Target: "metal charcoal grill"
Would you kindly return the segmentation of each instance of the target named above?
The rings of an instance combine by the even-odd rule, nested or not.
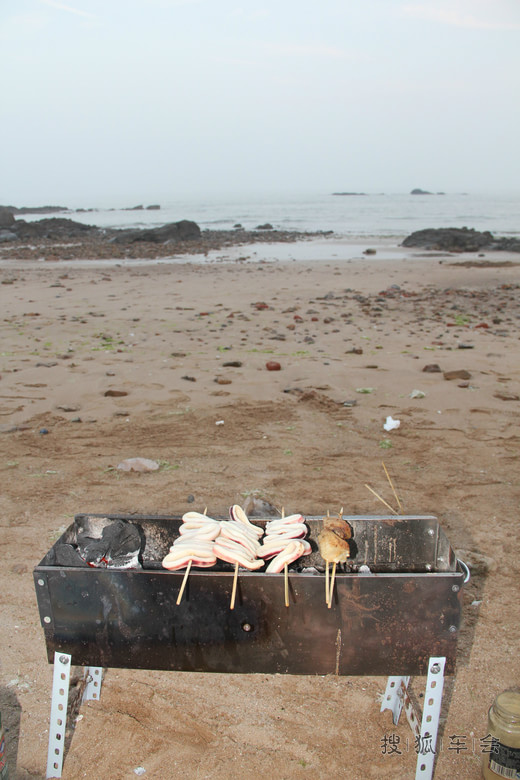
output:
[[[352,557],[344,571],[337,570],[331,609],[325,602],[325,577],[316,539],[324,524],[321,517],[305,517],[313,552],[289,567],[290,607],[284,604],[284,576],[240,570],[235,608],[229,609],[234,567],[221,562],[212,569],[192,568],[181,604],[175,605],[185,571],[168,572],[160,566],[178,532],[182,517],[110,515],[79,515],[34,570],[37,599],[50,664],[59,658],[97,670],[104,667],[227,673],[278,673],[324,675],[391,675],[397,689],[407,676],[429,674],[432,656],[441,659],[445,673],[454,673],[462,603],[462,586],[467,577],[467,568],[457,558],[435,516],[345,516],[353,530]],[[100,523],[120,521],[137,526],[141,540],[138,569],[92,568],[78,560],[78,565],[64,565],[77,542],[78,531]],[[264,526],[267,520],[254,519],[253,523]]]

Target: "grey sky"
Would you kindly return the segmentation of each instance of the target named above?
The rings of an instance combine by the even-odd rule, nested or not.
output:
[[[417,185],[434,191],[520,191],[520,2],[514,0],[231,0],[5,0],[0,3],[0,56],[2,148],[0,203],[28,204],[62,202],[68,205],[109,205],[115,202],[150,202],[186,194],[282,191],[327,192],[337,190],[406,192]]]

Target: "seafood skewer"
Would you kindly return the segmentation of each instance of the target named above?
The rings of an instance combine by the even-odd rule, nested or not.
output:
[[[220,532],[220,526],[219,522],[207,517],[205,509],[204,515],[197,512],[188,512],[182,517],[183,522],[179,530],[179,537],[176,539],[162,562],[163,567],[171,571],[178,570],[186,567],[186,569],[175,605],[180,605],[192,565],[199,567],[206,568],[213,566],[217,561],[213,551],[213,544]]]
[[[263,566],[264,561],[258,558],[257,554],[260,548],[259,538],[263,535],[264,531],[250,522],[242,508],[235,504],[230,510],[230,520],[221,522],[221,533],[214,543],[213,552],[220,559],[235,565],[232,591],[229,609],[233,610],[235,606],[239,566],[251,570],[256,570]]]
[[[268,522],[266,526],[266,534],[258,554],[266,560],[272,558],[271,562],[266,569],[266,573],[279,573],[284,570],[284,602],[286,607],[290,606],[289,594],[288,565],[303,555],[311,553],[311,545],[303,539],[308,530],[301,514],[295,514],[285,517],[282,507],[282,518]]]
[[[327,607],[331,609],[337,563],[344,563],[350,555],[350,547],[348,541],[352,536],[352,529],[348,522],[344,520],[342,516],[343,512],[343,507],[336,518],[332,518],[328,515],[324,520],[324,526],[318,537],[318,541],[320,553],[326,564],[325,592]],[[329,584],[329,564],[333,563],[332,576]]]

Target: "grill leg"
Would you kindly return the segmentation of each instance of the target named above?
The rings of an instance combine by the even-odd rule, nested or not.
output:
[[[50,722],[49,731],[49,739],[46,778],[61,778],[62,772],[66,725],[71,666],[71,655],[55,652]]]
[[[425,695],[425,701],[420,730],[417,717],[411,700],[407,691],[410,677],[396,676],[389,676],[381,707],[381,712],[388,709],[393,713],[393,725],[397,725],[403,706],[415,739],[415,747],[418,754],[416,769],[415,780],[432,780],[436,753],[438,729],[444,682],[445,657],[429,657],[428,672]]]
[[[405,700],[406,692],[410,677],[396,676],[389,676],[380,711],[382,712],[387,709],[392,711],[394,725],[398,724],[403,705]]]
[[[437,738],[444,682],[445,657],[430,657],[429,662],[425,697],[418,748],[419,748],[416,770],[415,780],[432,780],[437,742]]]
[[[83,693],[82,702],[90,700],[99,700],[103,673],[102,667],[89,667],[91,666],[85,668],[85,675],[86,685]]]

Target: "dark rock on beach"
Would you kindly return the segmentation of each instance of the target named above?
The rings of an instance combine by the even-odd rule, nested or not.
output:
[[[8,208],[4,207],[0,207],[0,228],[9,228],[15,223],[15,219],[13,214]]]
[[[121,230],[112,240],[116,243],[149,242],[154,243],[176,242],[191,241],[200,239],[201,233],[199,226],[195,222],[188,220],[181,221],[167,224],[157,228],[140,230]]]
[[[520,240],[512,238],[496,238],[488,231],[478,231],[465,227],[461,228],[449,228],[427,229],[414,232],[403,241],[402,246],[407,247],[419,247],[430,250],[454,252],[477,252],[483,249],[520,252]]]
[[[88,234],[99,234],[100,230],[96,227],[77,222],[64,218],[51,218],[28,222],[22,220],[18,220],[11,226],[11,230],[16,233],[17,238],[24,240],[32,240],[41,238],[54,239],[66,239],[71,238],[84,237]]]

